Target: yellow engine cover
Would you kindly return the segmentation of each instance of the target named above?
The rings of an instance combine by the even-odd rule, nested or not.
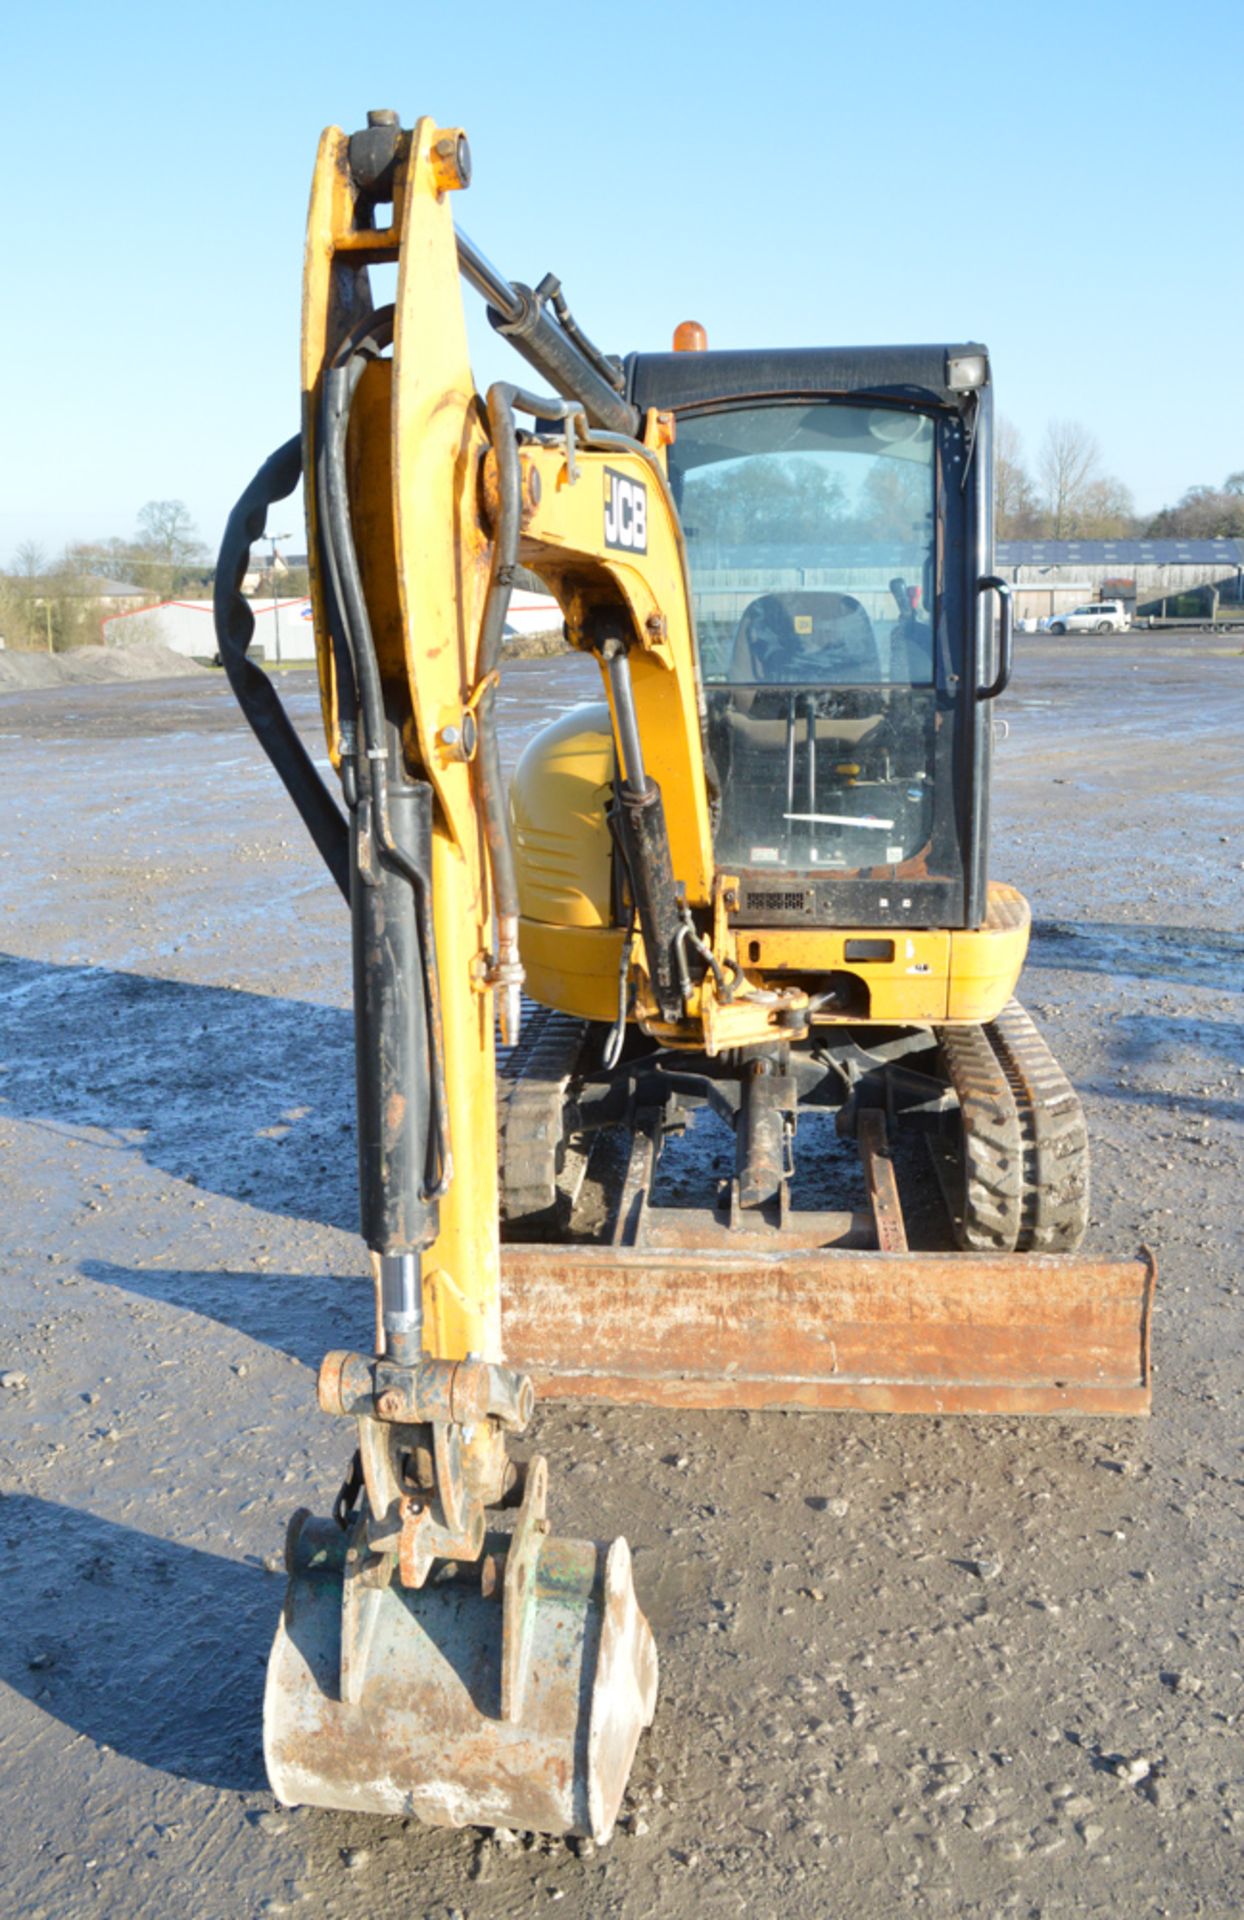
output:
[[[612,797],[614,752],[609,710],[605,702],[578,706],[540,732],[522,754],[511,785],[510,803],[518,868],[520,911],[524,919],[565,927],[607,927],[612,921],[612,842],[604,815]]]
[[[525,749],[513,777],[510,796],[520,903],[520,944],[528,991],[538,1001],[584,1018],[612,1021],[616,1016],[622,933],[613,923],[612,839],[605,818],[612,797],[615,763],[609,708],[604,702],[578,706],[543,730]]]

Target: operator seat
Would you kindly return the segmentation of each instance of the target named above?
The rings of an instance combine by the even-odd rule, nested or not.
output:
[[[719,723],[744,748],[785,756],[793,697],[785,688],[877,687],[882,680],[877,640],[869,616],[855,596],[835,591],[796,591],[764,593],[745,608],[736,631],[728,680],[739,691],[732,693]],[[815,730],[818,743],[846,749],[857,747],[880,727],[883,713],[848,714],[835,712],[816,715]]]
[[[738,623],[731,662],[730,679],[735,685],[767,681],[798,685],[875,685],[881,678],[879,653],[871,621],[860,602],[850,594],[825,591],[790,591],[764,594],[749,604]]]

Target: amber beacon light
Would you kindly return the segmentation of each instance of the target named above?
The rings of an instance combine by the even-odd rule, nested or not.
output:
[[[687,320],[678,324],[673,335],[673,350],[677,352],[704,352],[707,348],[707,336],[705,328],[699,322]]]

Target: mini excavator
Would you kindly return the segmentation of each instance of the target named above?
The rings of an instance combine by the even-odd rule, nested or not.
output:
[[[331,1352],[319,1371],[320,1408],[352,1424],[353,1461],[329,1518],[295,1514],[287,1541],[289,1584],[267,1674],[264,1752],[281,1801],[608,1838],[658,1686],[654,1638],[636,1600],[628,1543],[567,1540],[550,1533],[544,1456],[510,1457],[540,1394],[685,1407],[1136,1413],[1148,1410],[1152,1261],[1078,1257],[1087,1215],[1087,1140],[1078,1098],[1013,995],[1029,938],[1026,901],[986,872],[992,714],[1013,670],[1010,594],[992,569],[990,367],[981,345],[711,352],[694,322],[680,326],[673,352],[607,356],[578,325],[557,278],[512,285],[453,222],[471,161],[462,130],[378,112],[355,134],[327,130],[315,166],[305,253],[301,433],[266,462],[231,515],[216,580],[218,643],[235,692],[350,907],[361,1221],[377,1290],[374,1352]],[[239,587],[268,508],[304,479],[320,695],[337,800],[249,650],[254,621]],[[507,794],[496,722],[507,608],[519,568],[535,573],[561,608],[567,643],[599,663],[603,698],[558,717],[527,745]],[[960,1251],[910,1251],[895,1147],[926,1138]],[[460,290],[464,278],[542,385],[474,388]],[[826,1116],[867,1204],[830,1209],[799,1174],[795,1139]],[[732,1145],[729,1162],[692,1205],[684,1134],[699,1118]],[[394,304],[374,306],[368,271],[397,264]]]

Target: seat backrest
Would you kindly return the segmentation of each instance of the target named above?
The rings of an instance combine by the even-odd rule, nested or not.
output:
[[[881,680],[880,659],[872,623],[860,602],[852,595],[829,591],[791,591],[764,594],[749,604],[740,619],[733,651],[730,677],[736,684],[751,681],[786,681],[798,684],[834,683],[873,684]]]

